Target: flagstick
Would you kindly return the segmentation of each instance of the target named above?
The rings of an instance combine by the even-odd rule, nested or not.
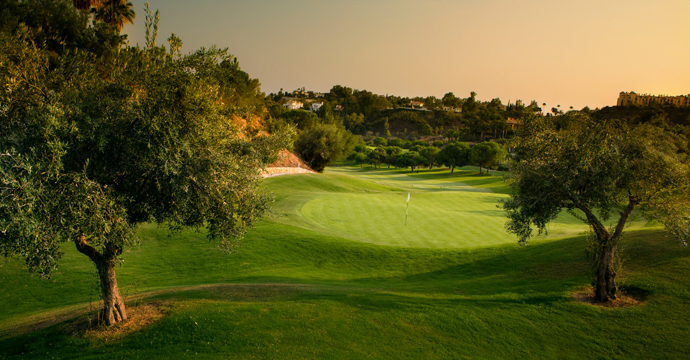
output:
[[[405,225],[406,227],[408,215],[409,203],[410,198],[410,194],[408,191],[408,196],[406,202],[407,202],[406,209]]]

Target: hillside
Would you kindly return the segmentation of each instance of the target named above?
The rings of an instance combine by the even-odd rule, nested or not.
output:
[[[614,106],[612,107],[605,107],[592,113],[592,117],[598,119],[619,119],[628,121],[632,123],[643,123],[651,121],[656,117],[666,117],[670,123],[687,127],[690,126],[690,108],[667,106],[663,107],[659,106],[640,107],[634,106]]]

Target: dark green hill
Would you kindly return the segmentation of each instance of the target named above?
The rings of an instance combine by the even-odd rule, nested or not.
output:
[[[658,121],[665,118],[670,124],[687,126],[690,125],[690,107],[683,107],[683,108],[667,106],[650,106],[646,107],[630,106],[615,106],[613,107],[606,107],[598,111],[592,113],[591,116],[596,119],[618,119],[625,120],[632,123],[644,123],[652,121]]]

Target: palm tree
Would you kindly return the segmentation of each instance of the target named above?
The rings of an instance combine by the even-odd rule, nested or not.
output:
[[[101,21],[114,27],[119,31],[121,31],[125,24],[128,23],[132,24],[137,14],[134,12],[132,3],[125,0],[91,0],[91,3],[98,2],[100,6],[96,7],[91,11],[95,13],[95,19]],[[76,1],[89,1],[87,0],[73,0]]]
[[[98,9],[102,6],[103,0],[73,0],[73,4],[76,9],[83,10],[89,10],[92,8]]]

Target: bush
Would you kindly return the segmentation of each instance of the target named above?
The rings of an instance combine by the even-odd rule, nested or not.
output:
[[[367,151],[367,147],[366,145],[359,143],[361,144],[356,144],[354,147],[354,151],[360,153],[366,153]]]
[[[372,140],[373,145],[378,146],[387,146],[388,144],[388,140],[382,137],[377,137]]]
[[[295,150],[314,171],[322,172],[326,166],[340,159],[347,154],[351,153],[357,138],[346,130],[329,124],[320,124],[312,129],[305,131],[300,135],[295,144]]]
[[[414,151],[419,153],[424,149],[428,147],[429,147],[428,144],[424,146],[420,145],[415,145],[409,148],[410,151]]]

